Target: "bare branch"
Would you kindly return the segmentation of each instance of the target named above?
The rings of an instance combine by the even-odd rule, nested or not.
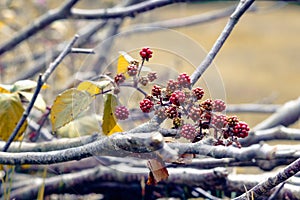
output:
[[[19,44],[23,41],[35,34],[39,31],[55,21],[58,20],[66,18],[70,13],[70,9],[79,1],[77,0],[67,0],[60,8],[48,11],[48,12],[36,20],[30,25],[24,28],[24,29],[17,33],[18,34],[8,41],[4,43],[0,46],[0,55],[10,50]]]
[[[113,8],[103,9],[89,10],[77,9],[73,8],[71,11],[71,18],[78,19],[105,19],[116,18],[133,17],[140,13],[144,12],[168,5],[175,3],[184,2],[186,2],[186,0],[179,0],[175,1],[165,0],[150,0],[146,1],[143,1],[137,4],[136,4],[122,8]]]
[[[233,29],[237,23],[240,18],[246,11],[251,5],[254,1],[255,0],[241,0],[236,9],[230,17],[229,21],[228,22],[217,40],[210,51],[200,65],[199,65],[191,76],[191,85],[193,86],[198,80],[205,71],[210,65],[227,39]]]
[[[249,196],[253,196],[255,198],[264,195],[270,191],[272,189],[281,183],[282,183],[288,179],[293,176],[300,171],[300,158],[295,161],[283,169],[278,173],[275,175],[270,177],[266,180],[258,184],[250,190],[245,193],[242,195],[234,199],[237,200],[246,200]]]
[[[276,126],[282,125],[284,126],[288,126],[294,123],[299,120],[300,114],[300,96],[298,99],[290,101],[286,103],[282,106],[272,115],[265,120],[260,123],[253,128],[253,131],[261,130],[275,127]]]
[[[239,141],[242,145],[243,146],[249,146],[253,144],[256,144],[262,141],[282,140],[300,140],[300,129],[287,128],[283,126],[278,126],[273,128],[262,130],[258,130],[254,132],[250,133],[249,137],[242,139],[239,140]]]
[[[238,104],[236,105],[227,105],[226,110],[226,112],[243,113],[272,113],[276,112],[281,105],[269,104]]]

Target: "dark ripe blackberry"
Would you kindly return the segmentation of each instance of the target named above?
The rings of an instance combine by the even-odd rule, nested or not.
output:
[[[173,119],[173,124],[175,128],[177,128],[181,126],[182,126],[183,122],[183,120],[181,118],[177,117]]]
[[[198,100],[202,99],[202,98],[204,95],[204,89],[203,89],[199,87],[192,89],[193,96]]]
[[[130,76],[136,76],[138,71],[138,66],[134,64],[130,64],[129,66],[128,64],[127,70],[127,74]]]
[[[226,116],[221,114],[220,115],[216,115],[216,114],[212,116],[211,121],[211,126],[212,124],[215,128],[220,129],[224,128],[227,124]]]
[[[114,112],[116,118],[120,120],[124,120],[128,118],[129,114],[129,110],[124,106],[118,106],[117,108],[116,106],[115,112],[115,114]]]
[[[169,100],[170,100],[171,103],[175,105],[180,106],[180,104],[184,103],[185,99],[185,94],[181,91],[177,91],[173,92]]]
[[[144,86],[146,86],[148,83],[148,78],[144,76],[142,76],[141,78],[140,76],[139,83],[140,83]]]
[[[179,75],[177,79],[178,83],[181,87],[187,88],[190,87],[191,83],[190,77],[185,73],[183,73]]]
[[[154,104],[151,100],[147,99],[143,99],[140,103],[140,107],[143,112],[148,113],[153,109],[154,105]]]
[[[250,129],[247,123],[241,121],[239,122],[234,126],[232,132],[233,130],[234,135],[241,138],[244,138],[248,136],[248,131],[249,133]]]
[[[186,125],[183,125],[180,132],[181,136],[187,139],[192,140],[197,136],[197,132],[195,127],[193,125],[189,124],[184,124]]]
[[[152,82],[157,79],[157,73],[155,72],[149,72],[147,75],[147,77],[150,83],[151,82]]]
[[[202,102],[201,103],[201,107],[207,111],[212,111],[213,105],[213,101],[210,99],[208,99]]]
[[[178,113],[177,108],[176,106],[171,106],[167,107],[165,112],[166,112],[167,117],[171,119],[178,117]]]
[[[170,79],[167,84],[167,85],[166,89],[168,93],[172,93],[176,90],[178,89],[178,83],[175,81],[171,79]]]
[[[119,73],[121,74],[117,74],[114,78],[116,84],[119,84],[124,82],[126,78],[123,73]]]
[[[239,121],[237,117],[238,116],[231,116],[227,117],[227,123],[229,127],[234,127],[238,122],[239,124]]]
[[[157,85],[154,85],[152,88],[151,94],[156,97],[159,97],[161,94],[161,87]]]
[[[226,109],[226,105],[224,101],[220,99],[217,99],[213,101],[213,111],[217,112],[221,112],[225,110]]]
[[[199,120],[201,116],[202,112],[200,108],[192,106],[189,110],[188,116],[195,122]]]
[[[146,47],[144,47],[140,52],[140,56],[147,61],[149,61],[149,60],[152,56],[153,52],[150,48]]]

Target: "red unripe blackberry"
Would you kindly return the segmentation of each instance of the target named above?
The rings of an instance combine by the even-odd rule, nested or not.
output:
[[[183,73],[179,75],[177,79],[179,85],[185,88],[186,88],[190,87],[191,83],[190,77],[185,73]]]
[[[148,78],[144,76],[142,76],[141,78],[140,76],[139,83],[140,83],[144,86],[146,86],[148,83]]]
[[[229,127],[234,127],[238,122],[239,124],[239,121],[237,117],[238,116],[231,116],[227,117],[227,123]]]
[[[143,112],[148,113],[153,109],[154,105],[154,104],[151,100],[147,99],[143,99],[140,103],[140,108]]]
[[[192,89],[193,94],[194,98],[195,96],[197,100],[203,99],[202,98],[204,95],[204,89],[203,89],[199,87]]]
[[[173,93],[176,89],[177,91],[178,86],[178,82],[174,81],[175,80],[170,79],[167,84],[166,90],[168,91],[166,92]]]
[[[217,129],[221,129],[225,127],[227,123],[226,119],[227,119],[225,115],[213,115],[211,119],[211,125],[215,126]]]
[[[195,122],[199,120],[201,116],[201,114],[202,112],[200,108],[196,107],[195,108],[194,106],[190,108],[189,111],[188,116]]]
[[[175,105],[179,106],[181,104],[185,101],[185,96],[184,92],[180,91],[177,91],[173,92],[169,100],[171,100],[169,101]]]
[[[136,76],[138,71],[138,66],[134,64],[130,64],[129,66],[128,64],[127,71],[128,75],[131,76]]]
[[[161,87],[157,85],[154,85],[152,88],[151,94],[156,97],[157,97],[161,95]]]
[[[166,110],[165,112],[167,117],[171,119],[178,117],[178,112],[176,106],[169,106]]]
[[[153,52],[150,48],[146,47],[144,47],[140,52],[140,56],[147,61],[149,61],[149,60],[152,56]]]
[[[117,108],[116,106],[115,112],[115,114],[114,112],[116,118],[120,120],[124,120],[128,118],[129,114],[129,110],[124,106],[118,106]]]
[[[147,75],[147,77],[150,83],[151,82],[152,82],[157,79],[157,73],[155,72],[149,72]]]
[[[181,136],[187,139],[192,140],[197,136],[197,132],[195,127],[193,125],[189,124],[184,124],[186,125],[183,125],[180,132]]]
[[[248,136],[248,133],[250,129],[247,123],[241,121],[239,122],[234,126],[232,132],[233,130],[234,135],[241,138],[244,138]]]
[[[123,73],[119,73],[121,74],[117,74],[114,78],[116,84],[119,84],[124,82],[126,78]]]
[[[210,99],[208,99],[202,102],[201,103],[201,107],[206,110],[208,111],[212,111],[213,105],[213,101]]]
[[[221,112],[225,110],[226,109],[226,105],[224,101],[220,99],[217,99],[213,101],[213,111],[217,112]]]

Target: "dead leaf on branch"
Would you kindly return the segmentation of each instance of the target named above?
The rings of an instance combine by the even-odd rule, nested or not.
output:
[[[52,125],[52,130],[55,131],[60,128],[72,121],[81,113],[87,109],[91,103],[93,99],[91,95],[87,92],[85,91],[81,91],[74,88],[65,91],[56,97],[56,98],[51,109],[51,115],[50,117]]]
[[[111,94],[107,94],[103,97],[105,97],[104,110],[102,124],[102,130],[104,134],[108,136],[116,132],[121,132],[123,131],[121,127],[117,124],[117,121],[114,115],[115,109],[117,105],[117,99],[115,95]]]
[[[150,159],[152,160],[148,160],[147,165],[150,170],[147,182],[147,185],[155,185],[159,182],[167,179],[169,175],[168,172],[167,168],[164,165],[163,161],[155,159]]]
[[[0,127],[0,138],[5,141],[7,140],[13,131],[21,117],[22,117],[24,110],[20,99],[17,93],[11,93],[13,94],[7,93],[0,93],[0,122],[1,120]],[[27,121],[25,121],[18,133],[14,140],[16,140],[21,138],[22,134],[26,129],[27,125]]]

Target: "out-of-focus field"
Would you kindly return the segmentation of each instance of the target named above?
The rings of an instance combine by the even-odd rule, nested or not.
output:
[[[216,58],[214,64],[221,74],[216,76],[223,78],[221,84],[225,87],[226,102],[230,104],[263,102],[280,104],[299,97],[300,53],[300,6],[293,4],[279,5],[275,2],[256,1],[256,11],[245,14],[235,28]],[[141,23],[149,23],[162,20],[184,17],[214,11],[236,5],[235,1],[219,2],[210,3],[178,4],[161,8],[138,15],[134,18],[126,19],[124,23],[125,27],[121,31],[125,30],[129,25]],[[79,22],[63,20],[54,23],[44,31],[42,31],[27,42],[14,49],[11,60],[22,54],[26,55],[33,51],[44,51],[65,41],[72,37],[86,22]],[[0,41],[2,42],[13,36],[17,29],[31,23],[33,19],[45,13],[47,9],[59,6],[62,1],[47,1],[45,6],[39,7],[19,1],[12,1],[12,9],[2,9],[1,18],[1,36]],[[211,48],[228,20],[228,17],[207,23],[186,27],[176,28],[175,31],[188,37],[207,51]],[[52,88],[60,87],[63,89],[64,84],[77,69],[85,70],[84,66],[89,62],[85,55],[76,55],[78,59],[73,60],[84,60],[71,66],[64,66],[63,62],[49,81]],[[92,9],[106,7],[110,7],[112,3],[116,3],[120,1],[106,1],[100,2],[91,0],[89,1],[81,1],[76,7]],[[253,126],[268,116],[261,114],[239,114],[243,120]],[[157,34],[155,39],[166,43],[169,51],[180,46],[182,41],[175,41],[167,37]],[[204,52],[195,52],[193,48],[184,46],[184,53],[204,57]],[[163,56],[162,52],[155,52],[153,61],[157,63],[168,58]],[[10,74],[15,75],[20,72],[20,68],[6,70]],[[140,38],[151,46],[151,37],[147,36]],[[51,90],[47,92],[48,103],[52,102],[53,97],[49,97]],[[2,77],[1,82],[9,82],[10,77]],[[28,62],[23,64],[30,68],[32,62]],[[122,44],[115,44],[122,51]],[[55,90],[52,96],[57,95]],[[298,122],[295,127],[300,127]],[[134,42],[135,38],[130,38]],[[9,58],[9,54],[4,56]]]

